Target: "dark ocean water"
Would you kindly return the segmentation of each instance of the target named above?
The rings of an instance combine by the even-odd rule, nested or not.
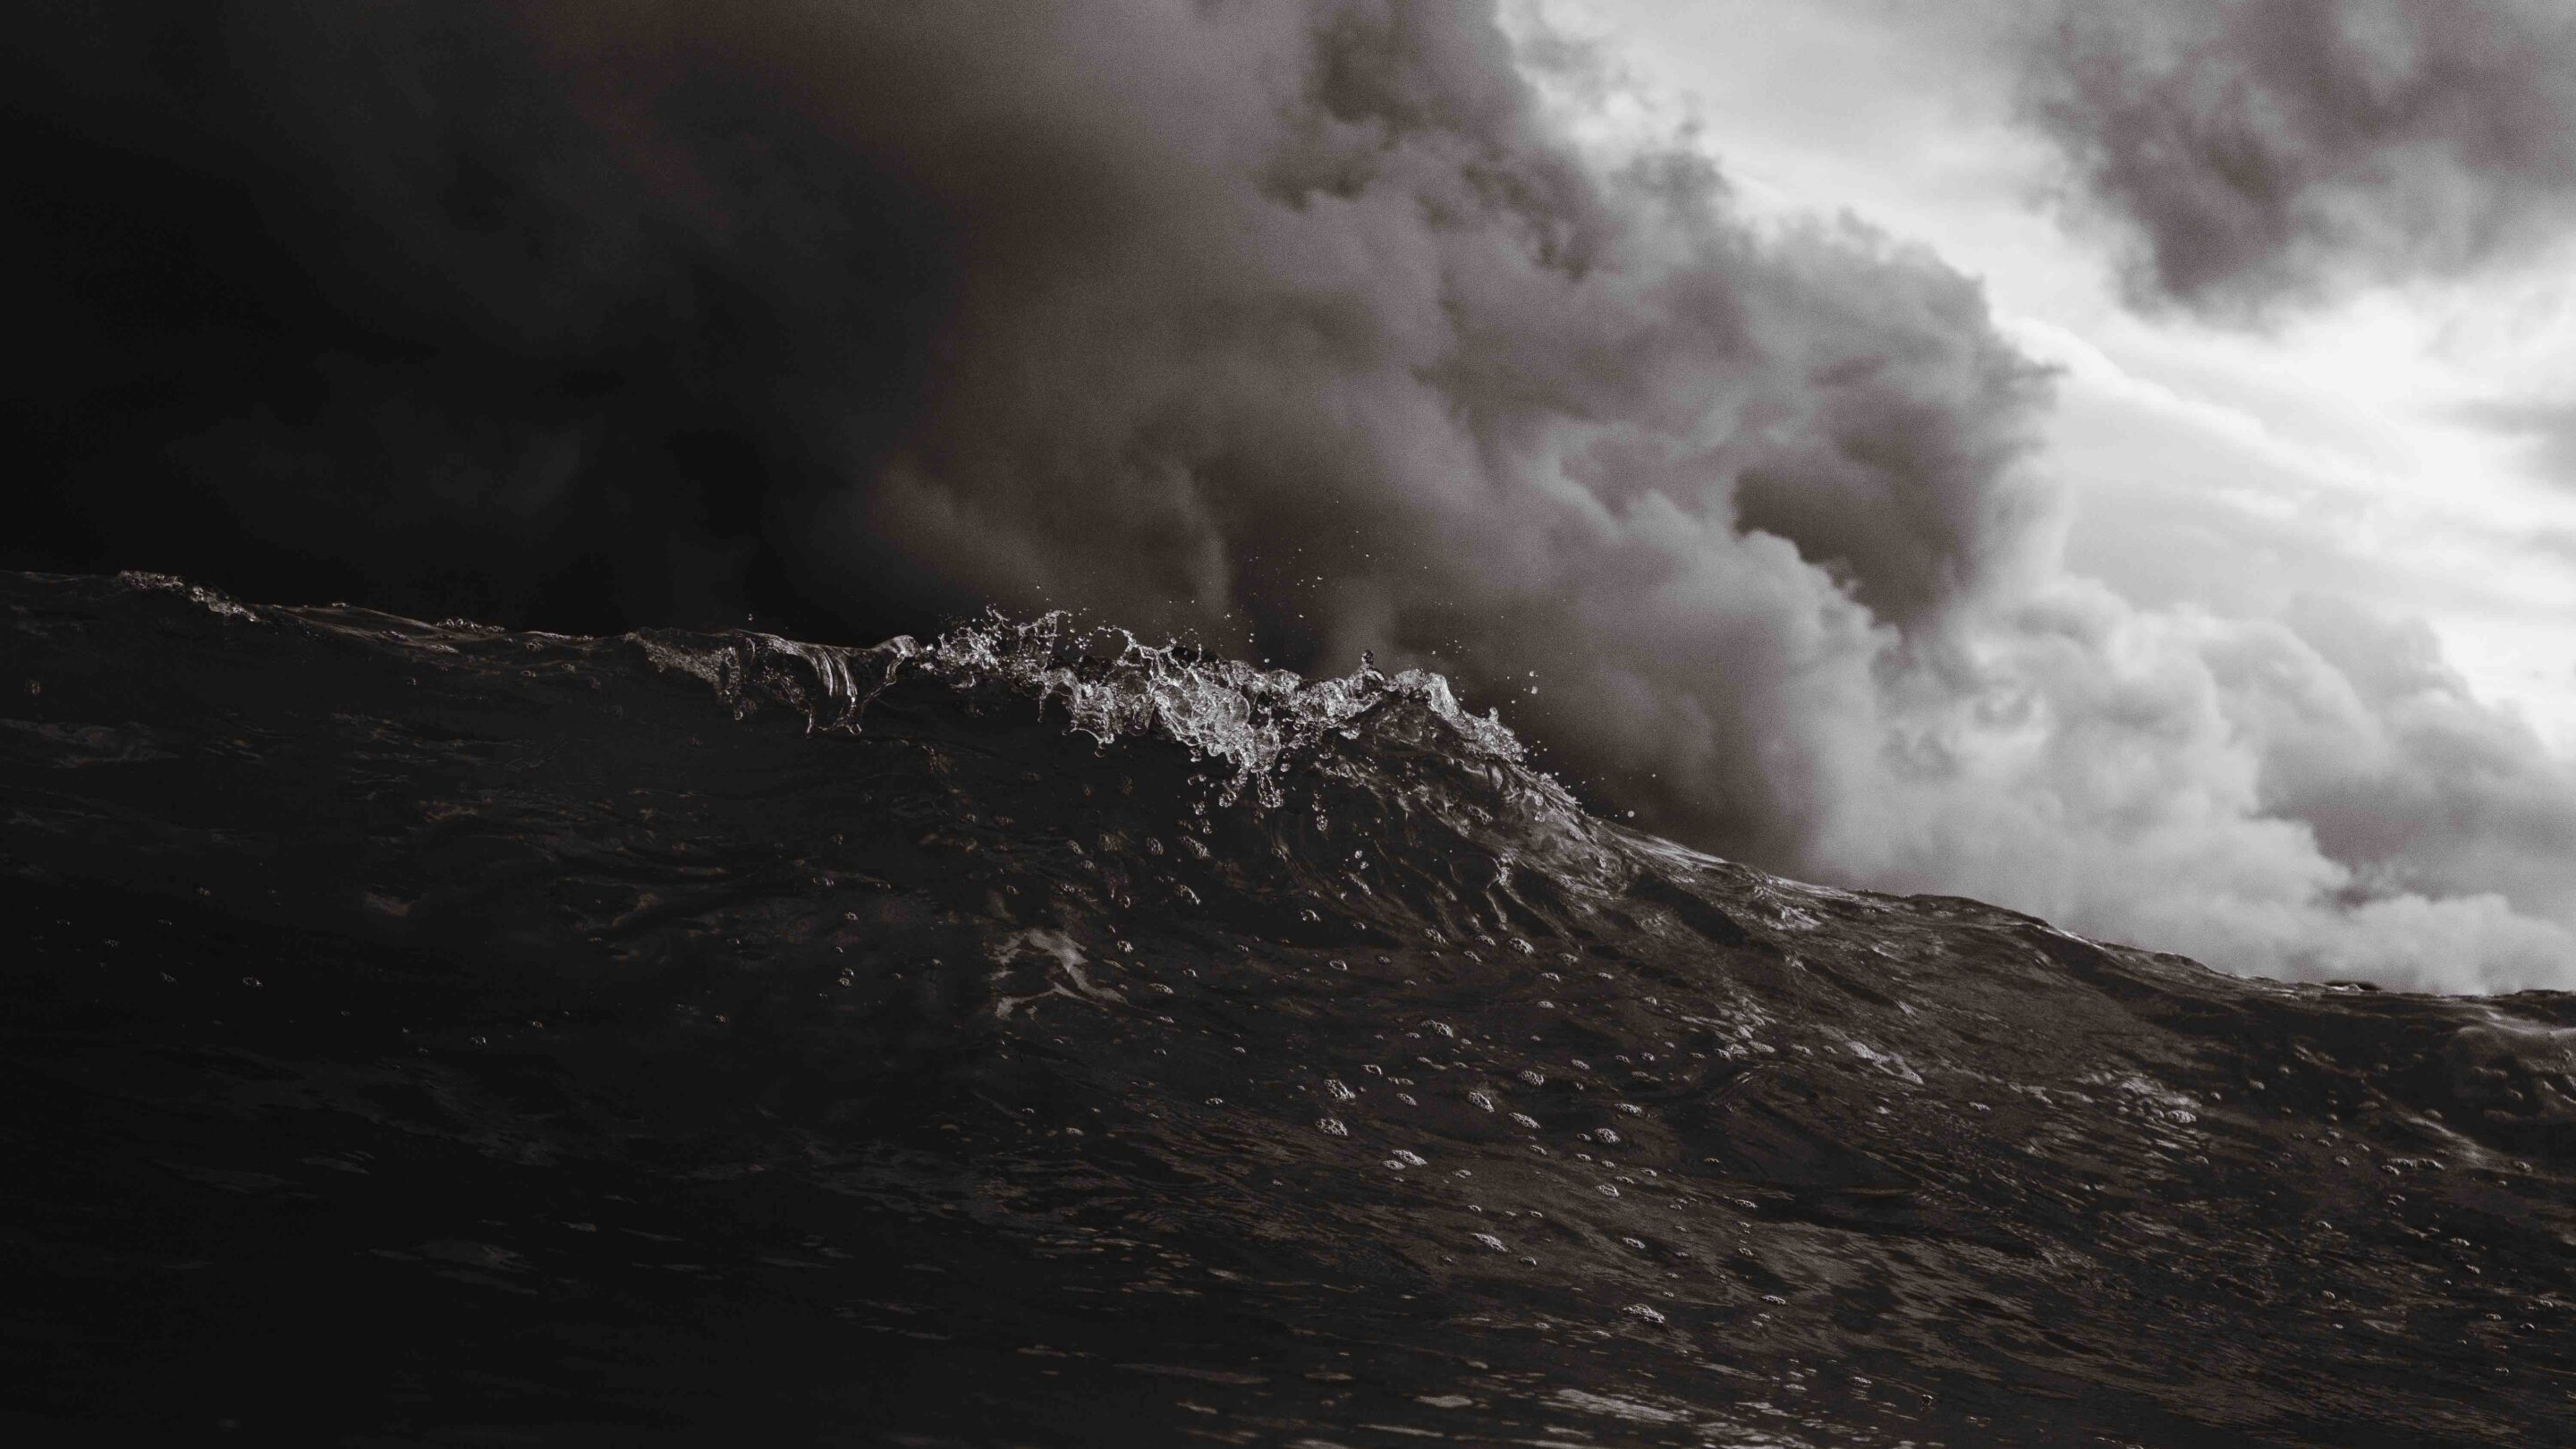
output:
[[[1433,678],[1259,676],[1040,620],[853,652],[740,633],[581,639],[419,623],[353,609],[249,608],[173,581],[0,576],[0,863],[9,1005],[0,1020],[0,1422],[17,1442],[676,1443],[979,1445],[2544,1445],[2576,1443],[2576,997],[2446,999],[2237,979],[1965,900],[1856,894],[1782,881],[1594,819]]]

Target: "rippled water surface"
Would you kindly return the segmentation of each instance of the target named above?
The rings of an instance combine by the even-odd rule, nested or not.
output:
[[[253,608],[165,579],[0,578],[0,888],[10,941],[0,1144],[2,1421],[53,1439],[126,1432],[350,1443],[766,1442],[933,1445],[2534,1445],[2576,1442],[2576,999],[2543,992],[2476,1002],[2239,980],[1965,900],[1852,894],[1782,881],[1596,820],[1428,675],[1299,681],[1038,620],[843,651],[750,635],[524,636],[339,609]]]

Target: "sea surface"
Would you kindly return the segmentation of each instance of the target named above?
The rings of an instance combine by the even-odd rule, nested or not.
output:
[[[1782,880],[1599,819],[1431,675],[1264,673],[1055,619],[973,621],[934,641],[832,649],[746,632],[577,638],[239,601],[170,578],[2,575],[0,603],[0,1425],[14,1443],[1502,1446],[2552,1446],[2576,1441],[2576,996],[2445,998],[2236,978],[1968,900],[1855,893]]]

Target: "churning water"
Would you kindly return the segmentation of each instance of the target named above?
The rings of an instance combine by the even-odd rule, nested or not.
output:
[[[7,1272],[5,1412],[22,1426],[280,1442],[1421,1445],[2533,1445],[2576,1441],[2576,999],[2454,1000],[2237,979],[1965,900],[1845,893],[1781,880],[1598,820],[1434,676],[1304,680],[1040,619],[849,651],[746,633],[561,638],[331,609],[254,608],[172,580],[9,577],[0,683],[0,892],[10,916],[0,1181]]]

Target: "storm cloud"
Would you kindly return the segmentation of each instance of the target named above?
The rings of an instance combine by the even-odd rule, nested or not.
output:
[[[2026,114],[2061,147],[2071,167],[2077,214],[2106,223],[2121,242],[2132,299],[2243,319],[2368,282],[2456,274],[2518,252],[2562,230],[2576,204],[2576,11],[2550,0],[2180,0],[2151,4],[2065,0],[2009,25],[2026,60]]]
[[[570,628],[766,617],[803,629],[867,633],[981,605],[1060,607],[1295,667],[1346,669],[1360,654],[1440,669],[1505,716],[1605,809],[1763,866],[1853,883],[1974,894],[2231,967],[2478,988],[2572,979],[2576,798],[2564,765],[2456,685],[2410,627],[2320,605],[2289,625],[2139,610],[2059,562],[2068,499],[2029,463],[2051,379],[2000,336],[1975,283],[1851,221],[1756,224],[1734,207],[1719,167],[1685,144],[1608,154],[1570,139],[1613,75],[1557,37],[1518,45],[1487,4],[960,4],[211,6],[170,21],[40,10],[52,54],[17,87],[8,124],[42,156],[26,211],[50,381],[7,419],[39,482],[18,562],[172,568],[266,598],[303,592]]]

